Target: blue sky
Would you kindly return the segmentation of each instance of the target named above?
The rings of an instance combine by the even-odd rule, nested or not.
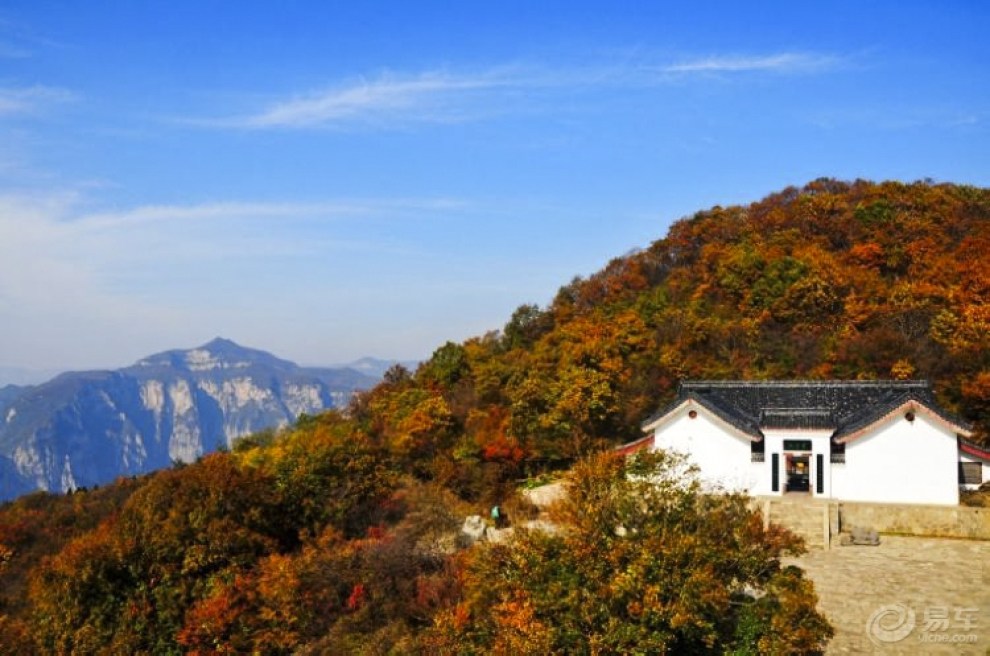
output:
[[[0,5],[0,365],[53,369],[121,366],[166,348],[195,346],[219,335],[307,364],[342,362],[364,355],[419,359],[440,344],[499,328],[521,303],[547,304],[559,286],[665,234],[670,222],[711,205],[747,202],[818,177],[948,181],[990,185],[990,10],[984,2],[712,3],[570,2],[57,2],[8,0]]]

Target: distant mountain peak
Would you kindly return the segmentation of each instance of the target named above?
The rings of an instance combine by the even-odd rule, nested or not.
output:
[[[276,359],[273,355],[266,352],[245,348],[231,340],[219,336],[199,347],[185,351],[184,361],[191,371],[202,371],[216,369],[229,369],[248,368],[257,358],[268,359]]]
[[[262,363],[279,368],[295,368],[295,363],[280,359],[268,352],[242,346],[227,338],[217,337],[203,345],[188,349],[170,350],[147,357],[137,362],[136,367],[168,366],[195,372],[202,372],[215,370],[244,369]]]
[[[216,338],[198,347],[165,351],[139,360],[135,365],[115,371],[70,372],[39,386],[26,388],[0,386],[0,501],[34,488],[62,491],[104,482],[125,474],[135,474],[171,465],[176,460],[188,462],[220,446],[228,446],[240,436],[263,429],[288,425],[302,414],[314,414],[348,403],[355,390],[371,387],[377,378],[349,369],[300,367],[265,351],[243,347],[229,339]]]
[[[218,336],[216,337],[199,348],[203,349],[216,351],[229,350],[246,350],[242,346],[230,339]]]

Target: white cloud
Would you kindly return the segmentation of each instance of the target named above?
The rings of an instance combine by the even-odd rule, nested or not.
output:
[[[85,350],[111,332],[111,327],[126,316],[135,330],[149,329],[155,323],[172,324],[171,313],[134,299],[124,300],[108,290],[99,265],[101,259],[112,254],[100,249],[92,249],[92,242],[79,239],[66,230],[61,220],[76,201],[72,195],[53,194],[48,198],[0,197],[0,316],[4,316],[4,342],[0,347],[0,361],[13,364],[57,366],[60,360],[70,366],[84,356]]]
[[[12,87],[0,88],[0,117],[12,115],[33,113],[50,105],[68,102],[74,99],[75,95],[65,89],[35,85],[36,86],[16,88]]]
[[[362,199],[312,203],[272,202],[220,202],[189,205],[150,205],[117,212],[82,214],[72,219],[71,224],[79,230],[88,231],[121,229],[139,227],[157,223],[196,223],[230,221],[237,223],[254,219],[300,219],[315,218],[323,220],[337,218],[380,215],[384,213],[399,214],[409,210],[447,210],[463,207],[463,203],[454,199],[438,198],[434,199]]]
[[[71,224],[84,231],[140,227],[144,225],[158,223],[196,222],[251,219],[256,218],[289,218],[316,215],[349,215],[365,213],[368,208],[359,204],[331,203],[318,204],[246,202],[220,202],[194,205],[150,205],[117,212],[88,214],[75,218]]]
[[[383,75],[374,80],[366,80],[274,103],[259,113],[226,121],[229,125],[246,128],[302,128],[350,121],[371,122],[385,120],[444,122],[463,120],[471,99],[496,90],[532,84],[531,80],[514,75],[507,70],[494,70],[476,75],[455,75],[443,72],[431,71],[412,76]]]
[[[410,246],[391,236],[394,220],[427,219],[464,207],[458,201],[444,198],[364,199],[303,203],[253,202],[238,201],[184,205],[149,205],[113,212],[85,212],[87,199],[76,193],[0,196],[0,306],[4,338],[0,346],[0,364],[71,367],[87,366],[85,358],[117,363],[119,347],[126,345],[130,356],[137,357],[188,334],[189,343],[210,337],[197,331],[219,331],[227,325],[257,326],[278,323],[278,316],[309,305],[315,297],[332,298],[329,290],[346,289],[350,279],[359,280],[382,267],[382,258],[407,257]],[[366,221],[378,222],[368,231]]]
[[[395,245],[364,238],[362,223],[368,220],[387,221],[434,216],[466,207],[462,202],[447,198],[342,200],[316,203],[224,202],[189,205],[150,205],[114,212],[82,212],[83,198],[73,193],[40,196],[0,195],[0,308],[82,302],[95,308],[111,300],[112,290],[130,274],[148,275],[189,264],[204,267],[204,260],[222,268],[221,257],[249,258],[348,251],[383,252]]]
[[[11,20],[5,16],[0,16],[0,58],[7,59],[24,59],[32,57],[37,50],[42,49],[58,48],[62,47],[60,43],[34,30],[29,24]]]
[[[688,60],[664,66],[661,70],[668,73],[736,73],[762,71],[788,73],[816,72],[829,69],[837,65],[841,60],[837,56],[811,53],[792,53],[787,52],[764,55],[718,55]]]
[[[257,112],[214,120],[187,121],[201,126],[249,129],[279,129],[352,126],[356,125],[391,126],[413,123],[449,123],[473,120],[511,111],[516,107],[533,108],[528,102],[517,104],[502,101],[517,99],[531,102],[541,93],[563,93],[604,88],[633,88],[651,86],[672,76],[711,73],[740,73],[761,71],[794,74],[823,72],[832,69],[842,61],[841,57],[817,53],[784,52],[756,55],[716,55],[670,63],[644,62],[604,63],[600,65],[560,69],[520,65],[497,67],[478,72],[457,74],[444,71],[429,71],[405,75],[390,73],[275,102]]]
[[[979,126],[986,121],[986,114],[969,108],[930,104],[920,104],[910,105],[889,103],[881,105],[830,108],[821,110],[809,117],[809,122],[819,128],[830,129],[853,127],[887,131],[899,131],[924,129],[945,130],[959,130]]]

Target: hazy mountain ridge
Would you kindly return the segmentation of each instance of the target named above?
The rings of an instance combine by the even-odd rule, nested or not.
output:
[[[340,366],[358,371],[363,374],[376,378],[380,378],[391,368],[396,365],[400,365],[410,371],[414,371],[419,365],[421,361],[411,360],[399,360],[383,359],[371,357],[364,357],[354,361]]]
[[[163,351],[120,370],[63,373],[45,384],[24,388],[10,386],[0,389],[0,455],[11,464],[0,461],[0,500],[33,489],[61,491],[107,482],[121,475],[131,475],[169,466],[175,461],[189,462],[206,453],[231,444],[236,438],[265,428],[285,426],[304,413],[311,414],[346,404],[354,390],[372,386],[376,379],[351,369],[305,368],[262,351],[244,348],[228,340],[218,339],[195,349]]]
[[[7,385],[5,386],[0,386],[0,418],[5,417],[7,409],[18,397],[28,389],[28,387],[13,385]]]
[[[51,369],[32,369],[0,365],[0,390],[8,386],[28,386],[42,383],[52,378],[57,375],[58,371]]]

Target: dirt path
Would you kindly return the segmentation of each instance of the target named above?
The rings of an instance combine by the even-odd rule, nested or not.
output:
[[[819,608],[828,616],[837,631],[827,654],[944,654],[949,655],[990,654],[990,542],[944,539],[884,536],[879,547],[834,547],[827,551],[814,551],[789,563],[801,566],[814,581],[820,598]],[[872,617],[872,638],[867,630]]]

